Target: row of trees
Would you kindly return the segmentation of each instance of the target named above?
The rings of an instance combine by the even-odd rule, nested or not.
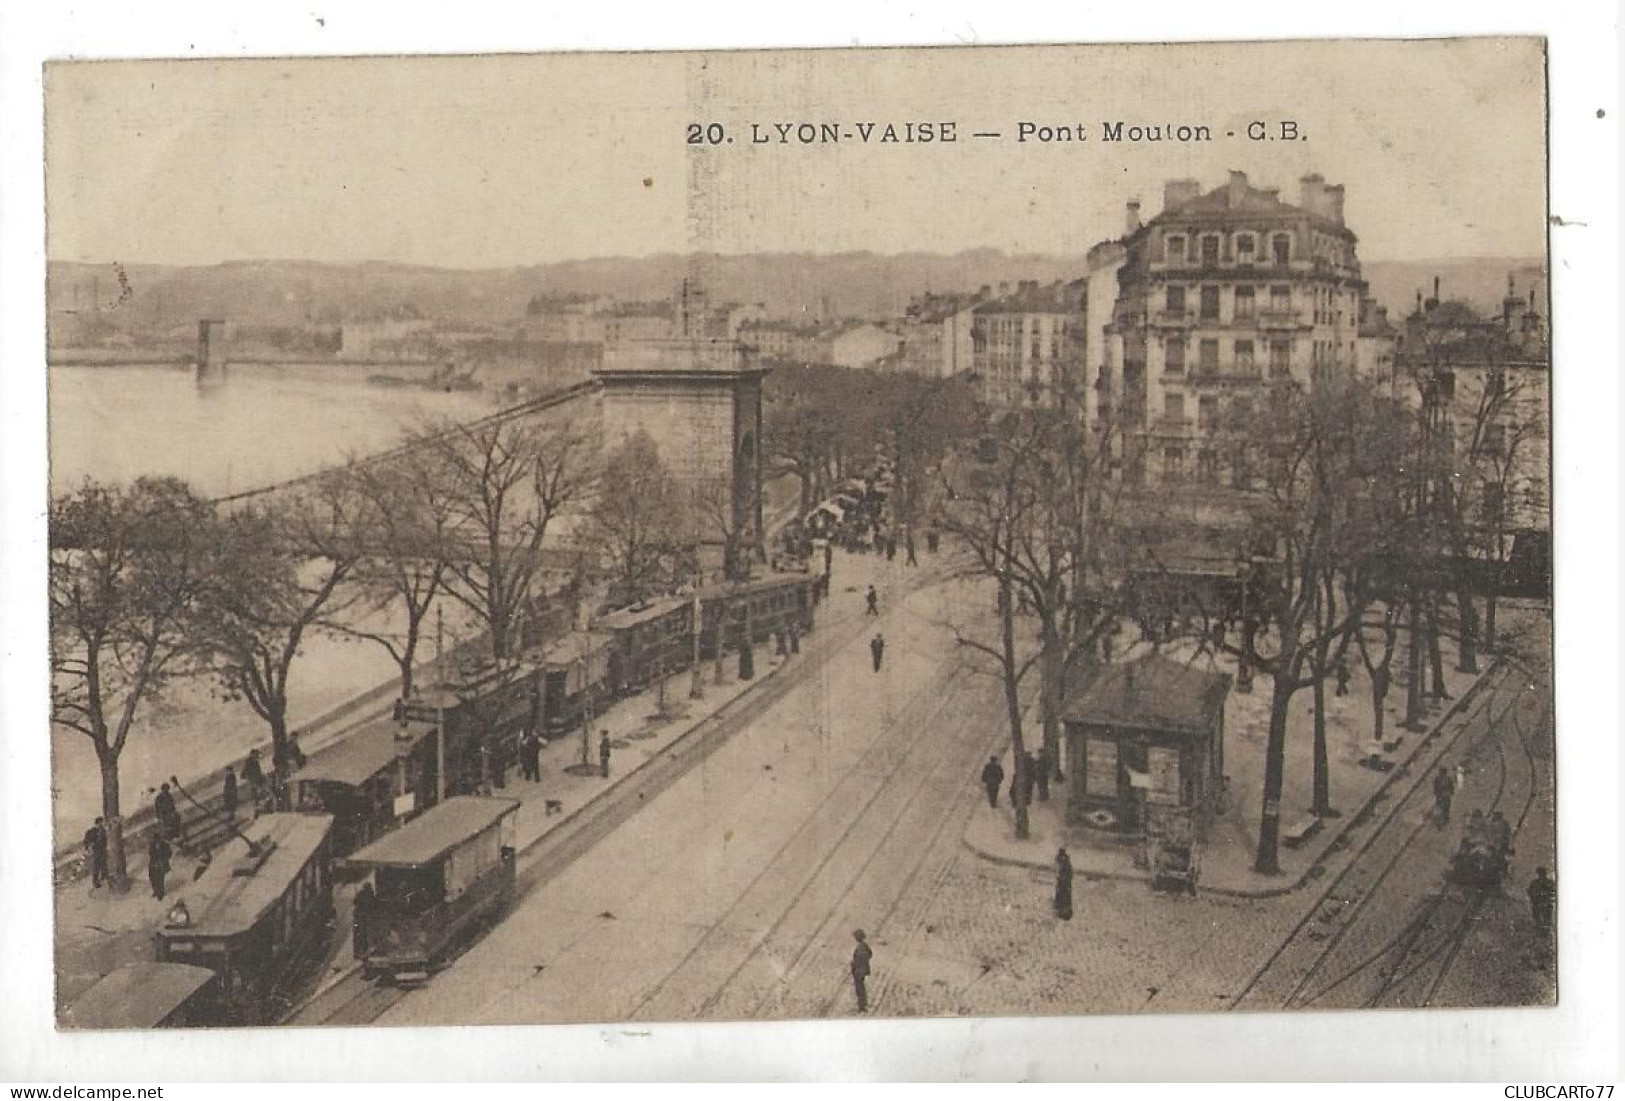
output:
[[[269,728],[274,789],[280,792],[290,763],[289,686],[297,658],[313,632],[328,632],[366,639],[386,649],[399,669],[401,695],[411,695],[431,612],[447,598],[470,613],[499,667],[519,652],[527,624],[547,614],[559,624],[573,611],[557,599],[561,591],[580,601],[599,582],[628,602],[693,576],[696,540],[723,543],[730,563],[741,558],[727,487],[691,486],[682,498],[649,437],[639,434],[607,456],[575,425],[511,419],[421,429],[385,461],[355,462],[262,498],[216,505],[177,480],[145,478],[125,487],[89,483],[51,503],[52,720],[89,738],[97,755],[113,876],[125,881],[119,760],[139,721],[180,677],[207,684],[216,696],[243,703]],[[572,521],[577,553],[563,589],[556,535]]]
[[[1120,623],[1131,622],[1158,644],[1183,636],[1201,652],[1225,654],[1238,666],[1238,686],[1249,689],[1254,672],[1269,674],[1271,694],[1256,868],[1276,872],[1290,705],[1306,689],[1315,694],[1311,763],[1314,814],[1335,814],[1325,722],[1326,682],[1357,656],[1371,679],[1373,736],[1383,738],[1383,711],[1403,628],[1408,645],[1406,725],[1421,723],[1425,690],[1445,694],[1441,635],[1456,636],[1461,669],[1476,669],[1478,645],[1497,645],[1490,631],[1481,639],[1469,557],[1505,562],[1506,517],[1497,507],[1518,467],[1517,449],[1535,429],[1519,412],[1519,382],[1491,369],[1470,399],[1445,392],[1449,357],[1463,352],[1442,342],[1414,374],[1415,396],[1354,380],[1308,388],[1285,382],[1216,427],[1207,441],[1231,463],[1233,488],[1199,491],[1231,514],[1222,549],[1233,558],[1238,584],[1215,588],[1185,583],[1163,553],[1185,525],[1168,513],[1169,487],[1143,488],[1118,477],[1113,463],[1135,444],[1107,425],[1087,429],[1068,402],[988,416],[971,476],[953,480],[957,502],[943,522],[1000,588],[998,633],[960,640],[990,657],[1003,680],[1016,761],[1026,752],[1018,690],[1031,669],[1039,669],[1044,761],[1060,763],[1060,716],[1069,668],[1107,659]],[[1178,592],[1177,607],[1151,606],[1151,592]],[[1016,806],[1016,833],[1027,833],[1026,807]],[[1494,623],[1493,570],[1486,619]]]

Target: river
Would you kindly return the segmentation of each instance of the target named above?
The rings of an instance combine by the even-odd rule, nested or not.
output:
[[[140,367],[57,367],[49,372],[50,483],[53,494],[71,490],[86,478],[117,482],[143,475],[169,475],[187,480],[201,494],[215,498],[279,482],[344,460],[347,456],[374,453],[396,444],[413,426],[444,418],[467,420],[497,409],[496,397],[483,391],[443,392],[371,385],[362,378],[325,381],[266,366],[230,367],[224,380],[199,385],[189,368]]]

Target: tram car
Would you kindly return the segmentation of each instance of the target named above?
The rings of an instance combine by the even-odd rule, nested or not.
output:
[[[1462,886],[1494,890],[1501,888],[1508,870],[1508,858],[1511,852],[1508,838],[1498,832],[1492,820],[1469,821],[1458,848],[1452,857],[1447,878],[1450,882]]]
[[[334,820],[331,848],[333,856],[344,857],[431,806],[436,801],[438,767],[437,724],[403,716],[381,718],[312,754],[290,780],[297,810],[331,814]]]
[[[203,1027],[219,1022],[219,975],[209,968],[188,964],[145,961],[121,967],[98,980],[62,1013],[62,1026],[71,1029],[101,1030]]]
[[[415,694],[395,706],[394,720],[430,725],[444,732],[445,745],[436,751],[442,753],[446,772],[444,788],[447,795],[476,793],[504,785],[507,771],[516,765],[518,732],[540,720],[537,668],[531,662],[469,663],[461,666],[443,683]]]
[[[549,739],[556,739],[584,722],[589,711],[605,703],[610,679],[609,668],[614,639],[608,632],[589,630],[573,632],[536,651],[529,660],[536,666],[539,696],[536,729]]]
[[[793,628],[800,634],[812,632],[814,621],[814,577],[809,574],[773,574],[736,584],[714,586],[702,591],[701,654],[707,658],[715,658],[718,619],[725,616],[723,646],[736,645],[748,626],[752,642],[761,642],[772,638],[776,632]]]
[[[642,691],[662,676],[688,667],[692,660],[693,602],[691,597],[674,596],[643,603],[608,614],[597,621],[596,627],[612,637],[608,671],[610,695],[623,696]]]
[[[515,827],[519,801],[501,798],[462,796],[449,799],[351,856],[346,863],[371,877],[358,894],[356,906],[357,950],[366,978],[384,976],[396,982],[420,981],[447,961],[452,952],[480,926],[493,920],[510,901],[515,881]]]
[[[192,883],[182,885],[156,938],[156,962],[189,964],[209,969],[219,977],[218,1024],[254,1025],[277,1020],[299,978],[321,954],[332,931],[334,914],[329,862],[333,817],[326,814],[276,813],[262,816],[241,829],[250,846],[248,854],[236,855],[235,845],[219,853]]]

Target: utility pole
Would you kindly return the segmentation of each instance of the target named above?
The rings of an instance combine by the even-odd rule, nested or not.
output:
[[[702,699],[704,695],[703,678],[700,667],[701,656],[702,606],[700,593],[701,585],[700,575],[696,571],[691,615],[692,655],[689,698],[693,700]]]
[[[446,787],[446,741],[444,695],[445,688],[444,651],[444,630],[443,609],[436,607],[436,707],[437,725],[436,748],[436,803],[444,802]]]

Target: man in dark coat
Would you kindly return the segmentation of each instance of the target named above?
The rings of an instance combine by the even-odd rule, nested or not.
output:
[[[1536,932],[1544,939],[1550,936],[1555,911],[1556,895],[1555,883],[1551,878],[1547,868],[1539,866],[1535,877],[1528,886],[1527,891]]]
[[[107,837],[104,817],[97,817],[84,836],[84,844],[90,867],[93,889],[100,886],[108,877],[108,854]]]
[[[882,635],[877,634],[871,639],[870,646],[874,671],[878,673],[881,668],[884,653],[885,643]]]
[[[934,528],[927,530],[927,547],[929,552],[933,554],[937,553],[939,546],[939,541],[940,537],[938,531]]]
[[[243,767],[242,779],[249,787],[256,814],[262,801],[265,779],[258,749],[253,749],[250,753]]]
[[[1016,771],[1022,791],[1022,802],[1030,806],[1033,801],[1034,791],[1038,769],[1037,762],[1030,750],[1024,754],[1020,768]]]
[[[1063,847],[1058,850],[1056,857],[1056,884],[1053,902],[1053,908],[1057,917],[1069,921],[1073,915],[1072,893],[1073,869],[1067,850]]]
[[[237,777],[234,770],[231,766],[227,766],[223,779],[222,796],[223,807],[227,817],[234,821],[236,816],[239,798]]]
[[[520,759],[523,778],[530,781],[538,781],[540,777],[539,768],[540,739],[534,730],[527,729],[522,736],[520,743]]]
[[[871,972],[872,950],[867,943],[865,933],[861,930],[856,930],[853,935],[857,943],[851,959],[850,967],[859,1013],[868,1012],[868,998],[866,984],[868,976]]]
[[[906,565],[911,566],[917,566],[916,548],[912,533],[905,535],[906,559]]]
[[[1048,801],[1049,795],[1051,761],[1047,746],[1040,749],[1035,761],[1034,769],[1039,801]]]
[[[154,830],[149,834],[148,857],[148,875],[154,898],[162,900],[165,894],[165,878],[170,867],[172,850],[170,845],[159,830]]]
[[[866,594],[866,610],[865,614],[871,616],[879,617],[878,604],[878,595],[873,585],[869,585]]]
[[[607,779],[610,774],[610,765],[611,749],[609,731],[605,730],[600,732],[599,755],[602,777]]]
[[[181,831],[180,817],[173,796],[170,792],[168,783],[163,783],[154,801],[154,812],[161,831],[167,838],[178,839]]]
[[[990,807],[997,807],[999,791],[1005,776],[1004,772],[997,756],[991,756],[981,772],[981,781],[987,793]]]
[[[370,879],[358,892],[354,901],[352,917],[353,953],[356,959],[364,961],[368,951],[368,920],[376,908],[376,893]]]
[[[1443,767],[1436,769],[1432,783],[1435,800],[1434,816],[1437,827],[1442,829],[1449,821],[1455,786],[1454,775],[1450,769]]]

